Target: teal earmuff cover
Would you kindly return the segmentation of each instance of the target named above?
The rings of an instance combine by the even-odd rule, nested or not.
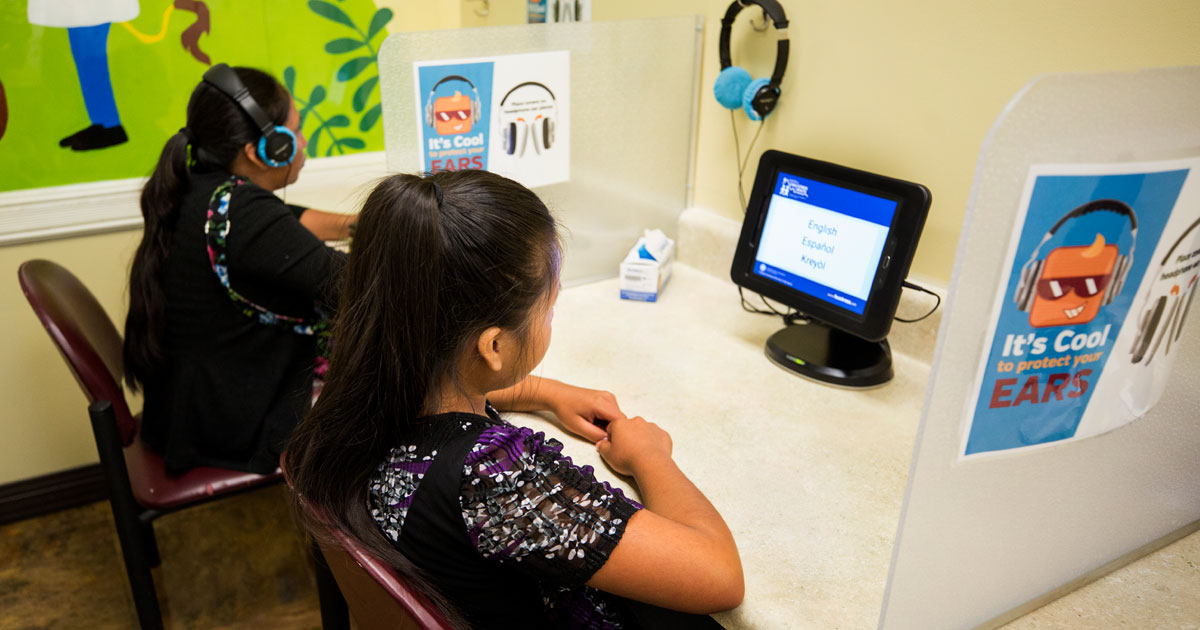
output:
[[[737,66],[730,67],[722,69],[714,83],[713,92],[718,103],[727,109],[735,110],[743,107],[743,95],[751,81],[751,75],[744,69]]]

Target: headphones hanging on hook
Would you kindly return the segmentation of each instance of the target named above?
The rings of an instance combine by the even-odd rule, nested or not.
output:
[[[203,74],[203,81],[213,86],[237,104],[241,110],[247,114],[259,129],[261,134],[257,147],[257,154],[269,167],[281,167],[289,165],[295,157],[297,146],[296,136],[293,131],[285,126],[274,124],[251,95],[234,70],[224,63],[219,63],[214,65]]]
[[[781,4],[775,0],[735,0],[729,7],[721,21],[719,44],[719,55],[722,68],[714,84],[713,90],[717,101],[724,107],[731,110],[743,109],[752,120],[762,120],[776,108],[781,92],[781,83],[787,64],[790,44],[787,34],[788,20]],[[748,71],[741,67],[732,65],[730,50],[731,30],[736,17],[744,7],[756,4],[773,23],[778,36],[775,66],[770,78],[752,79]]]

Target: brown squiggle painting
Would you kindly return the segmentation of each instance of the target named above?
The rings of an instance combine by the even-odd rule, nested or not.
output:
[[[210,32],[210,21],[209,10],[206,4],[199,0],[174,0],[174,7],[178,9],[188,11],[196,14],[197,20],[182,33],[181,39],[183,47],[201,62],[207,65],[211,65],[210,57],[199,48],[199,39],[201,35]]]

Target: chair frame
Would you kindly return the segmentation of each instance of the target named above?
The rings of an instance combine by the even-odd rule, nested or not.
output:
[[[130,475],[131,461],[135,470],[150,470],[162,465],[160,456],[149,455],[139,437],[139,420],[130,413],[120,381],[122,356],[111,348],[120,346],[120,335],[92,293],[74,274],[54,262],[33,259],[21,264],[17,274],[25,296],[89,401],[88,412],[140,627],[144,630],[160,630],[164,625],[151,570],[162,563],[152,521],[160,516],[282,482],[282,472],[262,475],[212,468],[198,468],[170,479],[191,492],[160,500],[154,496],[155,488],[147,481],[138,486],[143,496],[140,500]],[[328,630],[348,629],[348,612],[327,565],[315,544],[313,548],[323,626]],[[93,339],[81,327],[81,318],[94,317],[92,329]],[[108,347],[107,357],[96,342]]]

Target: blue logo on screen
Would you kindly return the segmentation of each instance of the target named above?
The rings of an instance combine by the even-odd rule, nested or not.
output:
[[[778,193],[782,196],[802,200],[808,199],[808,186],[802,183],[797,179],[782,175],[780,178],[780,189]]]

